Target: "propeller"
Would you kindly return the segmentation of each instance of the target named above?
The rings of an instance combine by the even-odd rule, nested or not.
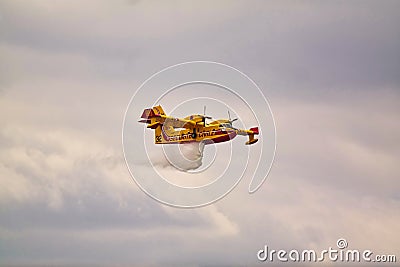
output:
[[[203,112],[202,121],[204,126],[206,126],[206,119],[213,119],[209,116],[207,116],[205,115],[206,111],[206,107],[204,104]]]
[[[204,106],[203,111],[203,117],[206,119],[212,119],[212,117],[204,115],[206,114],[206,106]]]
[[[239,119],[238,118],[232,119],[231,120],[230,112],[228,109],[228,118],[230,119],[228,119],[231,124],[235,121]]]

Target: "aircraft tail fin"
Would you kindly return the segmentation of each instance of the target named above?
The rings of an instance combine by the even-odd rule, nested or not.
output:
[[[141,120],[139,120],[139,122],[148,124],[147,127],[147,128],[156,129],[156,127],[163,123],[164,119],[165,119],[165,115],[164,111],[160,105],[159,105],[152,108],[148,108],[144,110],[141,116]]]
[[[165,113],[161,106],[159,105],[152,108],[148,108],[144,110],[141,116],[141,120],[138,121],[142,123],[147,123],[147,124],[151,123],[151,119],[157,117],[161,117],[161,115],[165,115]]]
[[[258,127],[252,127],[254,128],[250,128],[248,135],[249,136],[249,140],[244,144],[249,145],[256,143],[259,140],[253,136],[259,134],[259,130]]]
[[[259,130],[258,127],[254,127],[250,128],[250,130],[251,131],[255,134],[259,134]]]

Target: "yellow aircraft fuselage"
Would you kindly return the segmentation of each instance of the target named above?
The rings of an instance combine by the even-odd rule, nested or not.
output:
[[[256,143],[259,140],[253,137],[258,134],[258,127],[251,128],[250,130],[245,130],[237,129],[232,126],[232,121],[224,119],[222,120],[216,120],[210,123],[206,123],[205,119],[210,118],[203,115],[192,115],[183,119],[166,116],[161,106],[156,106],[156,107],[145,109],[139,122],[148,123],[147,128],[155,129],[155,144],[172,144],[192,142],[204,142],[205,144],[209,144],[230,141],[238,135],[249,135],[249,140],[245,143],[248,145]]]

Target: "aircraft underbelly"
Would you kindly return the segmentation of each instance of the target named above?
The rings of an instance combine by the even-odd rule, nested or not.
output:
[[[236,137],[236,132],[230,132],[230,133],[219,135],[212,138],[211,139],[213,143],[217,143],[229,141]]]

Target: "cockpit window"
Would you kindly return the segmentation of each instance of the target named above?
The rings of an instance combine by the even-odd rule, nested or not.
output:
[[[232,124],[228,123],[223,123],[219,125],[221,126],[219,127],[227,127],[232,128]]]

